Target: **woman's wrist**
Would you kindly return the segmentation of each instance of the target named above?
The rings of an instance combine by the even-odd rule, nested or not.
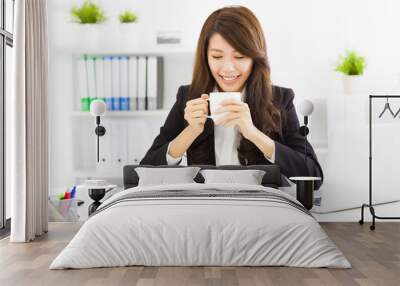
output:
[[[178,158],[183,156],[183,155],[187,150],[195,139],[202,133],[200,132],[199,132],[189,126],[187,126],[175,139],[170,142],[169,149],[167,150],[167,154],[174,158]]]
[[[275,150],[275,142],[268,136],[256,128],[253,132],[251,132],[248,138],[249,142],[250,141],[258,147],[263,154],[269,158],[272,158],[272,156]]]
[[[190,125],[188,125],[185,129],[186,133],[191,137],[194,139],[196,139],[202,132],[202,130],[198,130],[198,129],[193,127]]]

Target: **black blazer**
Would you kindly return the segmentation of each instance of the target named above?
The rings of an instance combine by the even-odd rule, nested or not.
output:
[[[294,93],[292,89],[275,86],[273,86],[273,101],[276,107],[280,109],[282,120],[282,137],[275,139],[275,164],[279,165],[282,173],[288,177],[295,176],[317,176],[323,178],[323,173],[315,153],[312,147],[308,141],[305,142],[303,137],[299,133],[299,123],[294,104],[293,105]],[[189,85],[179,87],[176,101],[168,115],[164,125],[160,129],[160,133],[155,139],[152,145],[140,163],[150,165],[167,165],[166,154],[169,142],[179,135],[187,125],[184,116],[184,111],[189,91]],[[215,165],[214,138],[214,127],[212,119],[207,119],[203,133],[192,143],[192,145],[199,141],[207,141],[210,147],[208,156],[201,162],[195,162],[195,164],[202,165]],[[260,156],[256,164],[261,164],[266,165],[271,164],[264,156]],[[187,152],[188,165],[194,164],[189,148]],[[304,148],[307,143],[307,166],[305,165]],[[315,188],[318,189],[322,183],[322,180],[315,183]]]

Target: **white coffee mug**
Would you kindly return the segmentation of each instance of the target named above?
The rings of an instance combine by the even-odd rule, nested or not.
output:
[[[226,112],[218,114],[214,114],[215,110],[222,106],[220,104],[223,100],[228,99],[233,99],[239,101],[241,101],[241,93],[239,92],[211,92],[209,95],[209,100],[210,110],[211,116],[208,117],[214,120],[215,123],[219,118],[225,117],[224,116],[229,113],[227,112]]]

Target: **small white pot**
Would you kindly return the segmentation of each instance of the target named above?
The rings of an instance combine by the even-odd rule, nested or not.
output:
[[[117,31],[119,32],[119,45],[120,49],[124,50],[126,49],[135,50],[139,47],[141,42],[143,41],[143,37],[140,37],[138,33],[137,23],[118,23],[118,27]]]
[[[83,24],[73,23],[71,26],[74,33],[73,42],[73,48],[76,53],[104,53],[109,52],[114,50],[117,46],[112,38],[115,27],[112,22],[104,22],[106,23],[88,24]]]
[[[93,49],[99,45],[99,28],[101,24],[86,24],[73,23],[71,26],[73,33],[73,37],[71,40],[72,46],[75,52],[79,53],[82,52],[92,52]]]
[[[356,93],[360,91],[361,81],[362,76],[360,75],[343,75],[342,80],[344,94],[351,94]]]

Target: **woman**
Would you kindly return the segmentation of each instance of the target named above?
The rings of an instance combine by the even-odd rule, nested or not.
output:
[[[283,174],[287,176],[317,176],[323,178],[322,170],[312,147],[299,133],[299,123],[293,103],[294,94],[293,90],[271,85],[270,69],[267,57],[266,44],[261,26],[255,15],[248,9],[239,5],[220,9],[210,15],[202,28],[197,47],[194,70],[191,85],[179,87],[176,101],[152,146],[140,163],[154,165],[178,164],[186,151],[188,165],[218,165],[235,164],[248,165],[273,163],[279,165]],[[226,114],[216,122],[209,118],[208,94],[213,91],[242,92],[242,101],[224,100],[217,112]],[[309,159],[305,162],[304,153],[306,143],[307,155]],[[321,181],[316,184],[316,188],[320,187]]]

